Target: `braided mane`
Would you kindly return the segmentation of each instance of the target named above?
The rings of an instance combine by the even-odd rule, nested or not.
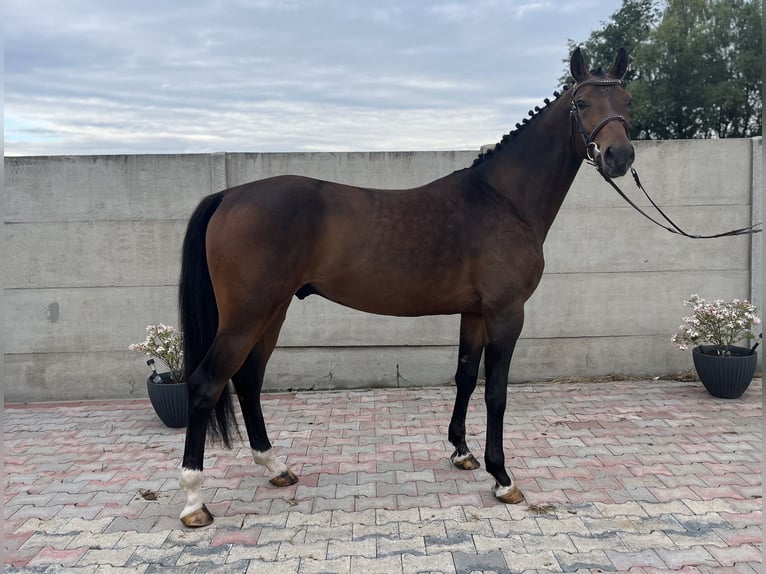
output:
[[[502,137],[501,141],[497,143],[494,147],[483,152],[474,160],[471,167],[477,166],[492,156],[494,152],[499,151],[502,146],[511,142],[535,119],[539,116],[560,97],[562,93],[567,91],[569,86],[565,85],[561,92],[555,91],[553,95],[555,100],[551,101],[548,97],[544,99],[544,107],[537,106],[528,112],[529,117],[525,117],[521,122],[516,124],[514,129],[510,132]]]
[[[525,117],[521,122],[516,124],[514,129],[509,133],[503,136],[500,142],[490,149],[479,154],[472,164],[471,168],[480,164],[493,155],[494,151],[499,151],[503,145],[513,141],[527,126],[553,103],[550,99],[546,98],[544,100],[545,105],[542,109],[538,106],[528,112],[529,117]],[[597,77],[604,77],[606,74],[602,67],[590,70],[590,74]],[[565,92],[569,89],[569,85],[564,85],[561,92],[555,91],[553,95],[555,101]]]

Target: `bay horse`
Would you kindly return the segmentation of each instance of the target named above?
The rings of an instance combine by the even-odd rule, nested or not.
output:
[[[455,448],[450,461],[461,469],[476,469],[480,465],[467,446],[465,422],[469,400],[475,388],[482,352],[485,363],[487,424],[485,456],[486,469],[495,481],[492,492],[503,503],[519,503],[525,498],[505,468],[503,429],[510,361],[523,324],[525,303],[539,284],[544,268],[543,242],[584,159],[594,164],[610,178],[624,175],[634,161],[634,150],[627,133],[630,96],[621,85],[629,60],[621,48],[610,70],[588,70],[579,47],[571,54],[570,70],[575,82],[505,136],[494,150],[481,154],[472,165],[417,188],[405,190],[370,189],[288,175],[251,182],[205,197],[191,216],[183,245],[179,297],[189,409],[180,483],[188,498],[180,518],[187,527],[206,526],[214,521],[202,498],[203,459],[207,432],[230,448],[230,434],[236,426],[228,383],[231,379],[238,397],[254,461],[271,471],[273,486],[292,485],[299,479],[276,455],[269,440],[260,403],[264,374],[292,298],[318,295],[356,310],[394,316],[461,314],[455,402],[447,437]]]

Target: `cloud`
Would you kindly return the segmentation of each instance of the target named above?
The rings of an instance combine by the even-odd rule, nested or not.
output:
[[[498,140],[533,105],[552,93],[563,70],[569,36],[583,38],[620,6],[620,0],[587,3],[577,17],[552,8],[552,2],[478,0],[473,4],[392,0],[377,7],[349,0],[211,0],[194,3],[102,0],[38,1],[10,0],[6,2],[5,74],[5,150],[8,155],[63,153],[145,153],[199,151],[238,151],[446,149],[475,148]]]

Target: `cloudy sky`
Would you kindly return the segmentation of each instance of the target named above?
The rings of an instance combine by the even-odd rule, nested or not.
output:
[[[5,64],[5,155],[149,153],[473,149],[495,142],[533,107],[552,94],[564,69],[568,39],[583,41],[621,6],[621,0],[476,0],[470,1],[357,0],[8,0],[4,1]]]

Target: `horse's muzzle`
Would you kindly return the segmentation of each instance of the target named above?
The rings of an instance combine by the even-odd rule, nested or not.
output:
[[[634,162],[635,156],[633,145],[628,142],[624,144],[609,145],[603,150],[598,150],[598,155],[597,159],[603,172],[610,178],[620,177],[626,174]]]

